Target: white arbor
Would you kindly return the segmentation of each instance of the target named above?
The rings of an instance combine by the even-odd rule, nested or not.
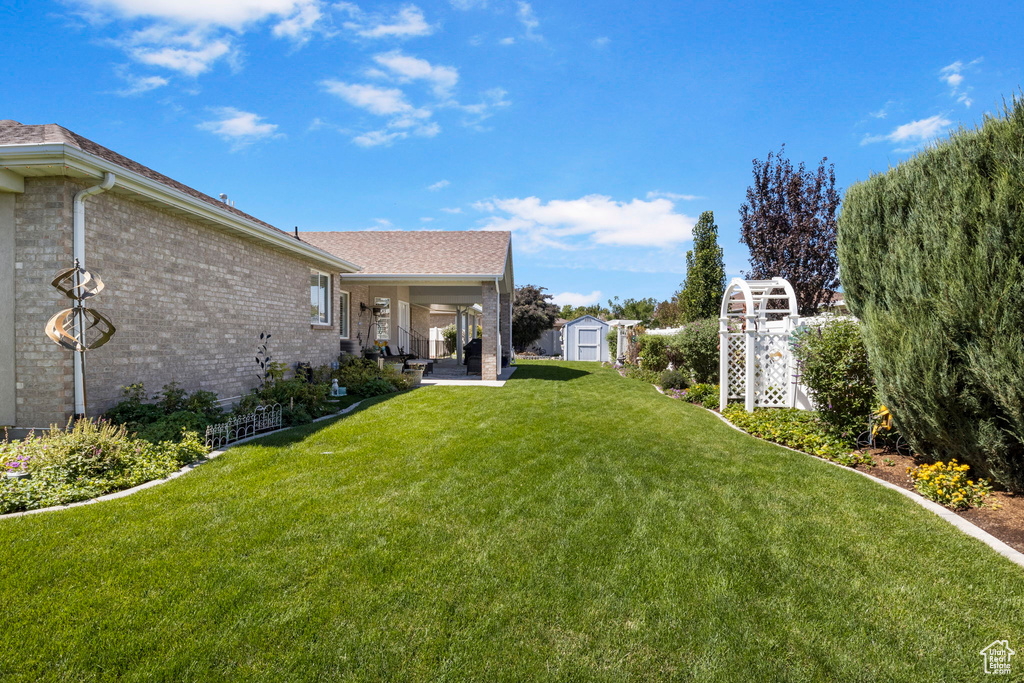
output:
[[[724,409],[730,399],[743,399],[747,411],[752,412],[755,407],[797,407],[796,367],[790,346],[790,338],[800,322],[795,293],[788,280],[777,277],[770,280],[744,280],[736,277],[729,283],[722,300],[720,320],[720,407]]]

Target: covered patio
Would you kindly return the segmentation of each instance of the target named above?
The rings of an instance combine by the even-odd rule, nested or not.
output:
[[[431,312],[455,312],[457,335],[455,368],[462,368],[461,381],[496,382],[511,359],[511,312],[514,278],[510,233],[501,231],[386,231],[342,232],[301,232],[302,239],[332,254],[348,254],[348,259],[360,266],[360,272],[341,274],[341,291],[337,296],[339,314],[352,320],[342,337],[349,346],[370,347],[376,342],[384,342],[395,351],[430,357],[429,329]],[[481,328],[479,374],[466,376],[462,360],[463,346],[476,337],[476,318]],[[435,362],[435,373],[450,370],[448,363]]]

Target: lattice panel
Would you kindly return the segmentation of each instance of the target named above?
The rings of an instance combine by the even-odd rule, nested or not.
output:
[[[762,333],[757,335],[755,363],[755,407],[787,407],[789,378],[788,374],[789,334],[770,334]]]
[[[743,399],[745,390],[745,335],[741,333],[728,334],[728,395],[730,399],[736,398]]]

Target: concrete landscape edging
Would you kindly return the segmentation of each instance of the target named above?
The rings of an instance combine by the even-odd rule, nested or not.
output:
[[[0,515],[0,519],[19,517],[48,512],[58,511],[125,497],[139,491],[154,487],[182,476],[211,460],[218,457],[231,448],[248,442],[282,432],[295,427],[289,426],[249,437],[236,441],[221,449],[210,452],[204,457],[185,465],[180,469],[162,478],[152,480],[130,488],[114,492],[90,499],[61,505],[9,513]],[[340,411],[314,419],[313,423],[341,416],[350,412],[364,402],[360,400]]]

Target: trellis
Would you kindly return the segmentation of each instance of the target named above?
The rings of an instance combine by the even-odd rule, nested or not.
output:
[[[720,406],[724,409],[730,400],[743,400],[745,408],[750,413],[756,407],[797,407],[796,367],[790,346],[790,339],[800,322],[795,293],[788,280],[777,277],[770,280],[744,280],[736,277],[729,283],[722,300],[720,323]]]

